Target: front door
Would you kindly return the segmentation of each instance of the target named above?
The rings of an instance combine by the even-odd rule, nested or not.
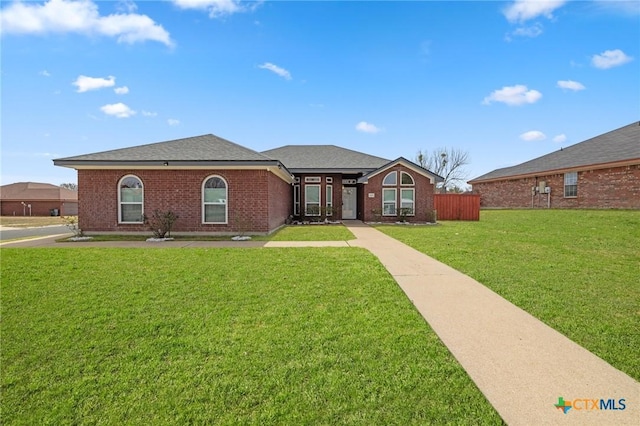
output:
[[[356,187],[343,187],[342,194],[342,219],[356,219],[357,215],[357,192]]]

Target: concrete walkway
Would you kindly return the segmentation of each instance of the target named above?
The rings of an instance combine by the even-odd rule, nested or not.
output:
[[[640,425],[640,384],[556,331],[471,278],[360,222],[344,223],[357,238],[351,245],[366,248],[378,257],[422,315],[506,422],[511,425],[561,425],[565,424],[586,425]],[[554,406],[561,396],[566,402],[581,399],[615,399],[617,408],[622,406],[617,401],[624,398],[625,410],[591,410],[592,402],[580,401],[565,414]]]
[[[345,225],[356,236],[357,240],[330,242],[234,242],[178,241],[157,243],[139,242],[54,243],[59,236],[1,244],[5,247],[273,247],[304,247],[348,246],[363,247],[377,256],[422,315],[506,422],[511,425],[640,425],[640,384],[564,336],[469,277],[358,221],[345,221]],[[601,399],[614,400],[616,408],[623,408],[618,400],[624,399],[625,410],[596,410]],[[574,401],[574,406],[565,414],[554,406],[560,397],[567,401]]]

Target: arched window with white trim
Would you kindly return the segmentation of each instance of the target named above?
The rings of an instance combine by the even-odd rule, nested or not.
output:
[[[383,186],[396,186],[397,184],[397,173],[396,171],[392,171],[385,176],[383,180]]]
[[[401,185],[404,186],[413,186],[415,185],[413,177],[408,173],[403,171],[401,173]]]
[[[216,175],[208,177],[204,182],[202,189],[202,221],[206,224],[228,224],[228,211],[227,207],[228,189],[227,182],[221,177]]]
[[[144,223],[144,189],[141,179],[134,175],[126,175],[118,182],[118,223]]]

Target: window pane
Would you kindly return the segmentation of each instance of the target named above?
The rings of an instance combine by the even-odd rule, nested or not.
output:
[[[142,204],[121,204],[121,222],[142,222]]]
[[[402,172],[401,175],[401,184],[404,185],[414,185],[414,183],[413,179],[408,173]]]
[[[406,203],[410,203],[412,204],[414,200],[414,191],[412,190],[401,190],[401,202],[402,204]]]
[[[142,202],[142,188],[121,188],[121,202]]]
[[[319,203],[320,201],[320,188],[321,187],[313,185],[315,186],[306,186],[305,189],[305,202],[308,203]]]
[[[131,176],[122,180],[120,186],[122,188],[142,188],[142,184],[140,180],[135,177]]]
[[[332,204],[332,196],[333,198],[332,190],[332,186],[330,185],[329,184],[326,188],[326,202],[327,206],[331,206]]]
[[[397,173],[398,172],[394,171],[386,175],[383,181],[383,185],[396,185],[397,183]]]
[[[213,177],[209,179],[208,179],[205,184],[205,188],[226,188],[226,186],[225,181],[218,177]]]
[[[394,202],[395,204],[396,197],[396,193],[394,189],[383,189],[383,201],[386,202]]]
[[[224,204],[226,201],[226,188],[205,188],[204,193],[204,201],[207,203],[211,202],[214,203],[220,203]]]
[[[226,222],[226,209],[225,205],[205,205],[205,222],[210,223],[222,223]]]
[[[383,208],[383,215],[395,215],[396,213],[395,202],[393,203],[384,203]]]

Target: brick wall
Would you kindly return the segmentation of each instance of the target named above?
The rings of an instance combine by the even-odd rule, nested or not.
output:
[[[363,185],[363,210],[363,220],[368,222],[373,221],[378,219],[373,213],[373,209],[382,210],[382,181],[387,174],[392,171],[397,171],[397,196],[399,197],[401,188],[413,188],[410,186],[400,186],[401,171],[408,173],[414,179],[415,197],[415,216],[411,216],[407,217],[407,221],[414,222],[423,222],[428,221],[431,217],[431,213],[434,209],[433,204],[434,186],[428,178],[403,166],[398,164],[368,179],[368,184]],[[399,219],[395,216],[382,216],[379,218],[382,222],[395,222]],[[397,209],[399,210],[401,200],[397,199]],[[368,197],[370,193],[374,194],[373,198]],[[384,188],[393,188],[386,185]]]
[[[23,209],[22,200],[5,200],[0,202],[0,206],[1,215],[6,216],[23,216],[23,212],[27,216],[50,216],[51,209],[58,209],[60,215],[72,215],[76,214],[77,208],[77,202],[66,202],[58,200],[48,200],[34,201],[24,200],[25,203],[31,205],[31,210],[27,207]]]
[[[473,192],[481,195],[481,208],[546,208],[550,204],[550,208],[607,208],[640,209],[640,165],[627,166],[583,171],[578,172],[577,197],[564,198],[564,174],[557,174],[519,179],[473,184]],[[541,181],[546,181],[546,186],[551,187],[551,195],[537,193],[532,196],[531,187],[538,186]]]
[[[269,172],[268,177],[268,199],[269,211],[268,215],[269,221],[269,231],[275,229],[284,224],[287,219],[293,212],[293,198],[292,185],[284,181],[273,174]]]
[[[79,226],[86,231],[149,232],[145,224],[118,224],[118,182],[125,175],[134,175],[142,180],[144,187],[144,212],[149,217],[156,208],[162,211],[173,210],[179,217],[173,228],[173,232],[236,232],[241,231],[259,233],[268,232],[283,223],[287,216],[284,212],[285,207],[277,208],[275,199],[270,205],[270,190],[275,189],[277,193],[275,197],[289,201],[281,196],[289,185],[266,170],[78,170],[79,201]],[[228,187],[228,224],[202,224],[202,184],[206,178],[214,175],[220,176],[226,180]],[[270,178],[279,180],[282,184],[270,182]],[[286,207],[288,212],[290,202]]]

